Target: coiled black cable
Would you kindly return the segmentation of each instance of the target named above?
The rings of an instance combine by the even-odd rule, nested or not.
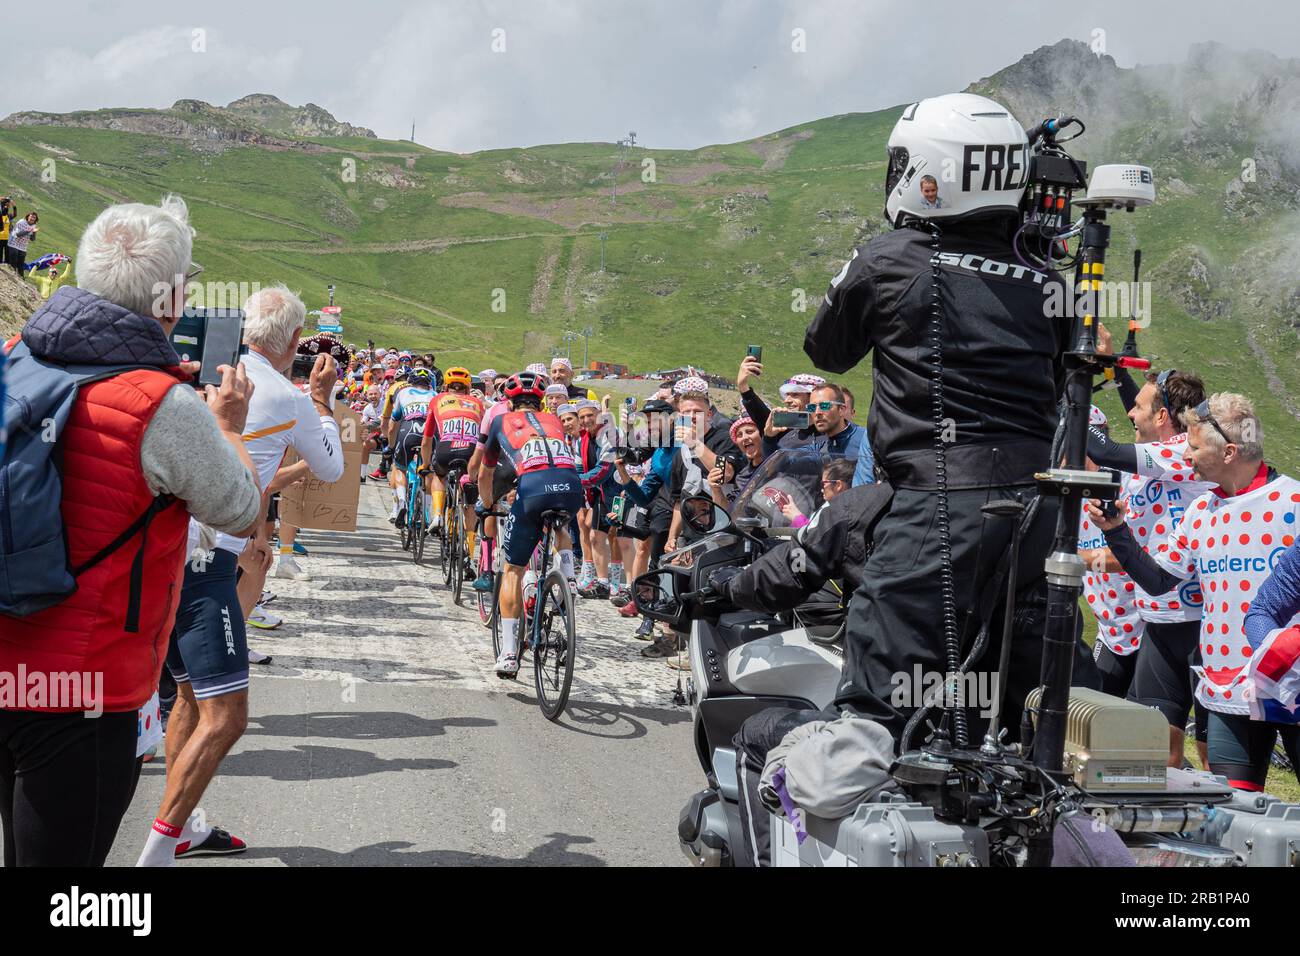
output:
[[[931,238],[931,310],[930,335],[932,354],[930,392],[935,463],[935,499],[940,558],[940,585],[942,606],[945,661],[949,691],[945,696],[945,703],[950,701],[953,708],[956,744],[964,748],[969,743],[962,681],[958,678],[961,663],[949,512],[946,443],[945,439],[946,423],[943,374],[944,312],[941,289],[940,247],[941,229],[932,220],[928,225]]]

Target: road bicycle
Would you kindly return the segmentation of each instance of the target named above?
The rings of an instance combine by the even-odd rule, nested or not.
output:
[[[573,596],[567,580],[558,564],[551,561],[556,533],[570,525],[572,515],[562,510],[548,510],[542,513],[542,537],[530,560],[525,580],[522,617],[520,623],[520,662],[522,667],[525,650],[531,658],[539,708],[549,720],[556,721],[565,708],[571,688],[577,646]],[[491,627],[494,654],[499,658],[501,651],[499,601],[501,584],[505,574],[496,574]]]

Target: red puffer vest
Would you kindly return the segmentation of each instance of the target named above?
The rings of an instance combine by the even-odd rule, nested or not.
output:
[[[183,502],[173,501],[155,515],[145,534],[138,534],[77,578],[78,589],[61,603],[24,617],[0,616],[0,676],[8,679],[11,694],[20,675],[27,674],[26,693],[0,696],[0,705],[8,709],[55,711],[133,711],[145,703],[156,689],[178,603],[189,516]],[[147,511],[155,499],[145,480],[140,460],[143,435],[169,388],[187,379],[160,323],[79,289],[64,286],[36,311],[23,328],[22,339],[35,357],[67,365],[148,365],[81,386],[59,439],[63,488],[61,510],[71,566],[78,566],[107,546]],[[89,675],[90,686],[80,683],[81,701],[69,700],[68,677],[59,678],[61,693],[33,701],[31,675],[41,675],[53,689],[56,675]],[[137,628],[127,631],[132,565],[139,553],[143,561]]]
[[[24,618],[5,618],[0,629],[0,671],[18,675],[20,663],[27,672],[103,675],[98,705],[108,712],[135,710],[146,702],[156,688],[177,608],[189,516],[182,502],[176,501],[157,514],[144,540],[144,566],[138,632],[125,631],[130,587],[130,570],[140,546],[137,538],[79,576],[77,591],[62,603]],[[163,370],[140,369],[81,388],[60,441],[64,461],[62,513],[73,567],[105,547],[148,508],[154,497],[145,480],[140,459],[143,433],[168,390],[181,379]],[[86,709],[51,700],[44,706],[27,705],[18,709],[61,711]]]

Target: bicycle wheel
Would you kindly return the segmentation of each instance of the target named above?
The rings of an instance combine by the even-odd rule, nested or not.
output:
[[[499,600],[503,577],[502,573],[496,573],[491,599],[491,609],[488,622],[492,637],[494,661],[501,653],[501,621],[499,609]]]
[[[478,560],[476,568],[476,576],[487,573],[493,581],[493,591],[476,591],[477,604],[482,623],[486,626],[491,626],[491,620],[495,607],[496,581],[497,576],[492,566],[492,550],[488,543],[488,539],[480,539],[476,547],[478,555]]]
[[[400,542],[403,550],[411,550],[411,538],[409,532],[411,522],[410,509],[410,502],[411,496],[409,486],[404,497],[404,506],[407,513],[399,528]]]
[[[453,603],[458,607],[461,603],[462,593],[466,564],[468,559],[466,535],[464,529],[464,524],[458,500],[457,505],[457,526],[455,553],[453,563],[451,584]]]
[[[544,584],[538,591],[533,628],[535,639],[533,667],[539,706],[546,718],[555,722],[563,711],[570,693],[576,652],[576,639],[572,599],[566,578],[557,567],[548,572]]]
[[[422,563],[427,532],[425,525],[425,505],[424,494],[422,488],[418,488],[413,496],[413,501],[407,523],[410,529],[410,534],[412,542],[412,552],[414,561],[417,565]]]
[[[457,526],[459,522],[458,509],[448,509],[444,517],[445,537],[446,543],[443,550],[442,559],[442,568],[444,583],[449,589],[452,585],[454,566],[456,562],[458,542]]]

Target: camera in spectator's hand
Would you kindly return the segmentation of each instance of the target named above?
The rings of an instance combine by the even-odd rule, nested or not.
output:
[[[293,361],[290,378],[293,380],[301,379],[309,380],[315,365],[316,356],[303,354],[305,355],[296,355]]]
[[[623,459],[625,463],[638,466],[646,463],[653,457],[654,447],[642,446],[623,446],[615,449],[616,457]]]

